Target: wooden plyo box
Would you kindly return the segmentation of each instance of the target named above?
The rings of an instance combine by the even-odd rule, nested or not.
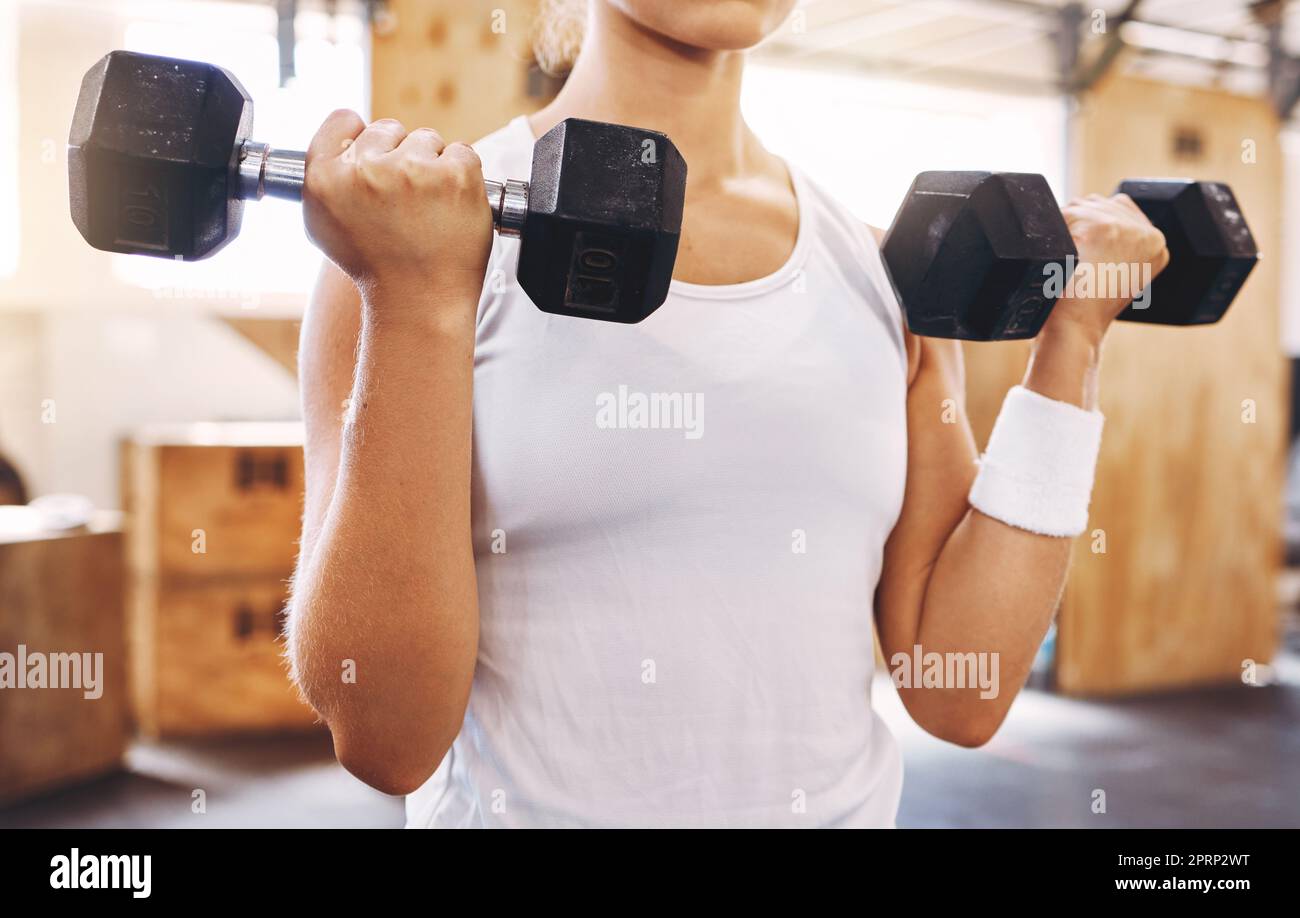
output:
[[[128,515],[128,560],[132,572],[155,575],[164,580],[200,581],[233,578],[288,578],[296,561],[303,488],[302,425],[263,423],[198,423],[148,427],[128,437],[123,450],[123,498]]]
[[[128,742],[129,722],[123,592],[123,540],[116,514],[102,514],[81,531],[0,534],[0,655],[0,720],[0,802],[8,802],[117,769]],[[35,687],[38,656],[46,671],[39,680],[45,687]],[[20,656],[27,659],[19,675]]]
[[[132,695],[137,727],[145,736],[198,736],[311,727],[316,718],[290,684],[279,637],[287,594],[286,584],[280,579],[237,580],[199,584],[165,585],[147,576],[135,575],[129,595],[132,627]]]
[[[311,728],[318,720],[290,683],[280,638],[283,611],[297,551],[303,488],[301,425],[272,423],[199,424],[145,428],[129,438],[123,446],[123,476],[128,538],[128,629],[131,651],[131,698],[137,726],[145,736],[192,736]]]

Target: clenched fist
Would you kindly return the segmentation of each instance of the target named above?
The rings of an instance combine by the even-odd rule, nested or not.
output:
[[[356,284],[366,302],[388,311],[468,310],[472,317],[483,282],[492,238],[492,214],[485,195],[480,162],[473,149],[462,143],[446,144],[434,130],[422,128],[408,132],[401,123],[387,118],[367,125],[354,111],[336,111],[325,120],[308,149],[303,199],[305,224],[309,238]]]
[[[1114,319],[1168,266],[1170,258],[1165,238],[1128,195],[1121,194],[1107,198],[1096,194],[1073,200],[1061,211],[1078,250],[1078,267],[1065,295],[1056,302],[1044,331],[1066,325],[1084,332],[1088,339],[1099,342]]]

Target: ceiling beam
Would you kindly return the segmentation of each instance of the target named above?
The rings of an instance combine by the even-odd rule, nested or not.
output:
[[[1114,17],[1109,17],[1106,23],[1106,33],[1102,49],[1091,63],[1085,64],[1081,61],[1073,74],[1067,77],[1067,91],[1073,94],[1083,93],[1094,87],[1114,65],[1125,46],[1121,31],[1124,24],[1135,19],[1144,0],[1129,0],[1124,9]],[[1075,35],[1078,40],[1082,40],[1079,34],[1080,23],[1075,23]]]
[[[1088,15],[1082,3],[1072,2],[1063,6],[1060,10],[1055,33],[1060,88],[1062,92],[1069,93],[1081,65],[1082,43],[1082,29]]]
[[[1283,121],[1289,120],[1300,100],[1300,61],[1286,50],[1283,41],[1283,24],[1280,14],[1275,21],[1267,24],[1268,32],[1268,74],[1270,95],[1275,109]]]
[[[276,0],[277,24],[277,41],[279,54],[280,86],[284,87],[293,79],[296,73],[295,57],[296,41],[296,17],[298,10],[298,0]]]

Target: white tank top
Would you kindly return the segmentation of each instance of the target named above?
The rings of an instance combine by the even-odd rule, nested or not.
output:
[[[642,324],[622,325],[542,313],[515,282],[518,241],[496,237],[479,309],[474,376],[472,515],[480,610],[479,654],[464,725],[436,773],[406,801],[408,826],[893,826],[903,769],[895,741],[871,707],[873,594],[880,575],[883,547],[901,509],[906,473],[906,360],[900,314],[870,232],[829,196],[792,168],[799,213],[798,239],[787,263],[772,275],[737,285],[707,286],[673,281],[667,301]],[[522,116],[475,145],[488,177],[528,179],[534,137]]]

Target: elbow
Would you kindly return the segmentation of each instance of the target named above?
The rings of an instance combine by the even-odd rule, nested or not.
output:
[[[999,729],[1001,723],[1000,719],[990,723],[978,720],[948,727],[940,731],[930,731],[936,736],[945,741],[967,749],[977,749],[983,747],[992,739]]]
[[[464,715],[465,704],[448,706],[439,717],[438,705],[411,707],[395,704],[391,696],[377,699],[351,696],[340,697],[337,686],[331,684],[311,656],[290,651],[289,658],[293,678],[303,699],[316,710],[330,730],[336,759],[349,773],[372,788],[390,796],[403,796],[413,792],[426,782],[437,769],[459,731]]]
[[[414,792],[426,782],[438,768],[451,745],[451,738],[405,736],[393,743],[331,727],[336,757],[345,770],[362,782],[386,795],[404,796]]]
[[[972,703],[957,704],[949,703],[939,707],[923,707],[914,702],[907,706],[914,721],[927,733],[942,741],[968,749],[975,749],[985,746],[996,734],[1005,720],[1007,709],[983,700]]]
[[[291,676],[304,699],[319,713],[331,731],[336,759],[354,778],[391,797],[413,793],[435,773],[459,732],[467,709],[476,651],[472,644],[440,669],[425,660],[402,659],[388,666],[383,678],[358,682],[355,671],[382,672],[386,669],[372,660],[393,657],[397,651],[375,651],[371,657],[353,660],[340,649],[338,636],[298,626],[309,602],[298,596],[291,607],[286,644]],[[353,678],[341,680],[337,663],[341,660],[350,665]]]
[[[413,793],[427,781],[436,770],[436,763],[431,767],[391,761],[380,761],[369,755],[356,755],[343,751],[336,743],[336,755],[340,763],[350,774],[370,787],[386,795],[400,797]]]
[[[972,708],[968,707],[942,726],[931,732],[942,740],[967,749],[975,749],[985,746],[995,736],[1005,719],[1007,711],[999,706],[995,708],[989,707],[987,702],[982,702]]]

